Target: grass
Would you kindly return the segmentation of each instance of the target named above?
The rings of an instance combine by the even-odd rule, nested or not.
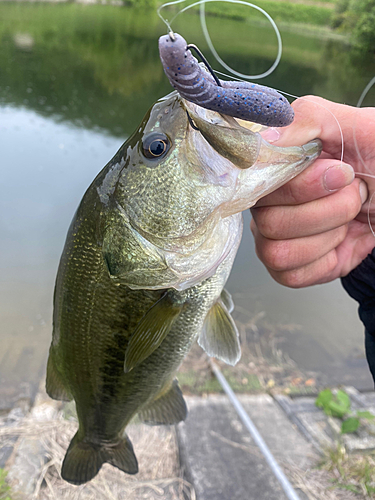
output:
[[[234,297],[235,308],[232,314],[239,331],[242,355],[240,361],[233,367],[221,362],[218,363],[222,372],[235,392],[240,393],[255,394],[263,392],[305,395],[316,394],[318,386],[322,384],[323,380],[318,374],[311,372],[302,372],[296,365],[282,350],[284,340],[300,330],[299,325],[287,324],[281,324],[275,325],[269,322],[263,311],[251,310],[241,305],[247,303],[247,298],[237,293]],[[195,344],[181,366],[177,375],[182,391],[186,394],[203,395],[209,393],[222,393],[221,387],[212,373],[207,356],[199,346]]]
[[[312,25],[326,26],[330,26],[333,13],[334,3],[310,2],[305,3],[301,2],[276,0],[257,0],[256,5],[266,11],[276,22],[281,21],[292,23],[304,23]],[[264,15],[260,14],[256,9],[246,7],[240,4],[234,4],[219,1],[221,2],[210,2],[206,4],[206,11],[207,15],[243,20],[252,18],[265,19]],[[165,17],[169,18],[173,17],[169,13],[168,9],[164,9]],[[180,6],[174,7],[173,13],[180,10]],[[188,2],[193,4],[193,1]]]
[[[327,451],[324,460],[320,463],[320,468],[328,471],[333,475],[332,482],[333,487],[358,495],[362,498],[375,498],[375,451],[368,454],[348,454],[341,443],[337,443],[336,447]]]
[[[7,472],[3,469],[0,468],[0,500],[12,500],[11,493],[11,489],[9,485],[7,484],[6,480]]]
[[[178,379],[183,392],[190,392],[188,393],[199,395],[211,393],[222,393],[223,391],[220,384],[214,376],[215,375],[210,375],[202,380],[202,378],[194,370],[190,370],[187,372],[180,372],[178,375]],[[261,383],[258,377],[254,374],[243,373],[242,379],[238,374],[235,375],[231,374],[231,369],[224,369],[223,372],[232,388],[236,393],[253,393],[263,391]]]
[[[22,453],[22,444],[26,442],[26,447],[34,448],[34,442],[41,444],[44,456],[40,456],[40,468],[35,475],[35,481],[30,483],[34,489],[26,499],[43,500],[143,500],[157,498],[172,498],[176,500],[196,500],[194,489],[183,477],[179,463],[176,433],[172,426],[147,426],[143,424],[132,424],[127,429],[139,462],[139,473],[134,476],[125,474],[114,467],[104,464],[98,475],[92,481],[80,486],[73,486],[62,480],[59,473],[62,461],[69,443],[78,428],[72,407],[68,412],[68,416],[57,410],[62,407],[60,402],[48,402],[37,406],[42,415],[43,406],[49,416],[52,405],[56,410],[54,418],[39,421],[30,416],[22,420],[17,427],[0,427],[0,447],[7,446],[15,436],[19,438],[18,453]],[[0,500],[16,500],[16,492],[11,498],[9,486],[5,482],[6,473],[0,470]],[[11,485],[13,480],[16,489],[23,472],[12,466],[8,478]],[[27,460],[28,456],[24,454],[24,459]]]

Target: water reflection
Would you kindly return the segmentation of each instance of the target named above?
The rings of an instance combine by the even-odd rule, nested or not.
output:
[[[2,2],[0,7],[0,137],[2,156],[1,168],[0,231],[1,266],[0,309],[2,321],[0,363],[0,404],[6,405],[20,389],[27,395],[44,370],[44,362],[50,339],[53,282],[68,225],[84,191],[98,172],[138,124],[149,106],[171,90],[158,58],[157,39],[165,30],[155,15],[113,6],[64,4],[27,4]],[[242,295],[237,299],[256,314],[260,307],[272,323],[294,323],[299,325],[299,335],[285,339],[284,346],[303,368],[319,370],[340,380],[351,364],[348,382],[361,387],[371,387],[362,348],[362,328],[356,316],[356,306],[341,289],[339,283],[297,292],[280,287],[271,280],[255,257],[251,237],[247,229],[229,284],[231,290]],[[375,72],[375,65],[353,62],[346,44],[289,33],[283,34],[284,54],[280,67],[264,83],[297,95],[313,93],[338,101],[355,104],[363,89]],[[238,70],[247,73],[259,73],[271,66],[276,52],[274,33],[266,26],[210,18],[207,24],[220,55]],[[175,24],[175,29],[208,53],[196,16],[186,16]]]
[[[0,137],[2,156],[1,171],[0,226],[0,307],[1,329],[0,370],[0,409],[10,404],[20,393],[26,397],[32,395],[43,372],[51,335],[52,295],[57,266],[69,224],[83,193],[99,171],[121,144],[122,140],[91,131],[53,122],[50,118],[45,118],[30,110],[0,107]]]
[[[165,30],[153,11],[145,13],[133,9],[97,5],[0,3],[0,66],[1,70],[0,89],[0,102],[24,106],[44,116],[54,116],[56,120],[65,120],[82,127],[101,129],[112,135],[121,136],[128,135],[142,118],[146,107],[171,90],[158,58],[157,39]],[[375,72],[375,65],[361,62],[361,67],[354,64],[347,45],[337,42],[299,35],[288,32],[283,34],[284,48],[282,62],[276,71],[263,82],[295,95],[313,93],[341,102],[355,104],[363,88]],[[220,55],[239,71],[252,74],[261,72],[271,66],[276,54],[275,35],[270,27],[210,17],[208,25]],[[207,48],[201,33],[197,16],[178,18],[175,29],[183,32],[185,38],[196,43],[208,54]],[[214,67],[219,66],[209,57]]]

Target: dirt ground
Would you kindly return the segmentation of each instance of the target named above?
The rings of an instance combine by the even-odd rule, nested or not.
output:
[[[236,305],[232,314],[239,330],[242,355],[237,365],[233,367],[220,362],[219,366],[234,390],[240,393],[254,393],[263,392],[291,394],[315,394],[324,384],[322,376],[315,372],[304,372],[299,369],[294,361],[279,348],[285,336],[300,329],[299,325],[290,325],[286,324],[275,326],[269,323],[262,312],[253,314],[241,307]],[[196,342],[177,374],[182,389],[185,394],[191,394],[200,395],[213,392],[221,392],[221,388],[211,371],[208,357]]]

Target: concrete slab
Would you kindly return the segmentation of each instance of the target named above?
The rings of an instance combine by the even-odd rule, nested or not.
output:
[[[244,408],[252,420],[276,459],[280,465],[288,464],[293,465],[297,465],[302,469],[307,469],[318,459],[318,455],[313,447],[297,429],[282,410],[272,397],[267,394],[256,396],[240,396],[239,399]]]
[[[321,449],[329,448],[334,446],[339,436],[340,437],[348,452],[357,452],[370,451],[375,449],[375,423],[364,421],[356,433],[341,435],[340,433],[341,425],[341,420],[326,416],[323,411],[315,406],[315,398],[299,398],[293,399],[289,397],[280,395],[275,398],[291,420],[309,440],[313,443],[316,448]],[[353,410],[365,410],[369,411],[375,415],[375,392],[361,393],[353,387],[345,387],[344,390],[350,396]]]
[[[285,500],[286,496],[261,453],[244,427],[226,396],[213,395],[206,398],[186,397],[189,410],[189,414],[185,423],[179,425],[177,429],[180,451],[180,458],[187,478],[194,486],[198,500]],[[261,433],[274,456],[279,460],[279,464],[296,464],[300,467],[308,467],[317,457],[311,445],[299,433],[271,397],[267,395],[258,396],[241,396],[239,399]]]

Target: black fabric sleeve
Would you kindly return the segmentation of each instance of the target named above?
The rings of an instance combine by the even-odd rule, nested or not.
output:
[[[358,301],[359,305],[359,316],[365,327],[365,348],[367,361],[375,384],[375,247],[371,254],[368,255],[364,261],[341,280],[344,288],[352,298]]]
[[[368,255],[364,261],[341,280],[344,288],[351,297],[359,302],[359,316],[369,334],[375,337],[375,247],[371,254]]]
[[[366,329],[365,334],[365,348],[366,356],[370,371],[372,375],[374,382],[374,386],[375,384],[375,336],[369,334],[369,333]]]

